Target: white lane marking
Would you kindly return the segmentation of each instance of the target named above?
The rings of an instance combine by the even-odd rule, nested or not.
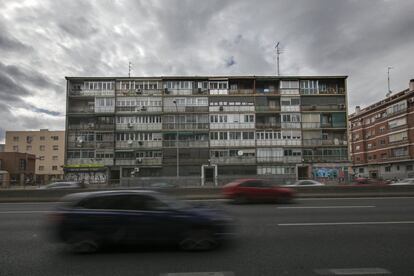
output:
[[[40,210],[36,210],[38,211],[0,211],[0,214],[24,214],[41,213],[49,213],[53,211]]]
[[[27,205],[38,205],[36,204],[40,205],[51,204],[56,204],[60,202],[0,202],[0,205],[5,205],[5,204],[9,205],[10,204]]]
[[[391,224],[414,224],[414,221],[375,221],[371,222],[329,222],[309,223],[284,223],[276,224],[279,226],[326,226],[347,225],[370,225]]]
[[[319,269],[315,270],[316,273],[322,275],[381,275],[390,274],[392,273],[388,270],[381,268],[336,268],[332,269]]]
[[[356,200],[375,199],[380,199],[378,200],[387,199],[414,199],[414,197],[406,196],[400,196],[402,197],[396,196],[392,196],[388,197],[348,197],[350,198],[344,197],[339,197],[337,198],[333,197],[329,198],[323,197],[302,198],[298,197],[297,200],[299,201],[303,201],[322,200]]]
[[[349,208],[373,208],[377,207],[372,205],[368,206],[348,206],[344,205],[346,206],[289,206],[277,207],[277,209],[332,209]]]
[[[232,276],[236,275],[232,272],[230,271],[226,272],[191,272],[173,273],[168,273],[160,274],[160,276]]]

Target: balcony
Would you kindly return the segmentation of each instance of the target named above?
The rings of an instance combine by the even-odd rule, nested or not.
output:
[[[193,148],[208,147],[209,143],[208,141],[197,141],[199,140],[194,141],[188,140],[190,141],[184,140],[178,142],[178,147],[181,148],[189,148],[187,147]],[[166,148],[176,148],[177,146],[177,141],[173,140],[164,140],[163,142],[163,146]]]
[[[268,156],[266,157],[257,157],[257,162],[260,163],[301,163],[302,161],[302,156]]]
[[[281,127],[281,123],[261,123],[257,122],[256,125],[256,129],[280,129]]]
[[[94,149],[95,147],[95,142],[93,141],[74,142],[69,141],[67,144],[68,149]]]
[[[83,165],[81,164],[97,165],[112,166],[113,164],[113,159],[111,158],[68,158],[66,164],[67,165]]]
[[[117,96],[145,96],[162,95],[163,91],[163,89],[124,89],[120,90],[117,90],[116,92]]]
[[[300,112],[300,106],[298,105],[287,106],[282,105],[281,107],[281,111],[284,112]]]
[[[409,159],[411,158],[409,154],[403,154],[405,155],[393,156],[389,156],[385,159],[388,160],[402,160]]]
[[[347,156],[328,156],[314,155],[312,156],[303,156],[304,162],[347,162],[349,161]]]
[[[253,156],[248,157],[244,156],[239,156],[241,157],[211,157],[210,160],[212,164],[236,164],[234,165],[241,164],[255,164],[256,162],[256,158]]]
[[[115,129],[115,125],[113,124],[96,124],[95,126],[95,130],[109,131],[113,131]]]
[[[114,113],[115,111],[115,106],[95,106],[94,110],[96,114],[97,113]]]
[[[208,113],[209,111],[209,110],[208,106],[186,106],[184,110],[184,112],[195,113]]]
[[[256,94],[260,94],[267,95],[271,94],[272,95],[279,95],[279,91],[277,89],[273,88],[260,88],[256,87]]]
[[[138,166],[157,165],[162,165],[162,157],[143,157],[145,158],[126,159],[116,159],[115,164],[121,166],[135,166],[140,165]]]
[[[208,130],[209,128],[209,123],[177,123],[179,124],[173,123],[162,123],[163,129],[172,130]]]
[[[301,128],[301,123],[299,122],[282,122],[281,124],[281,128],[287,128],[292,129]]]
[[[278,112],[282,109],[281,108],[280,106],[256,106],[256,112]]]
[[[101,96],[106,97],[114,97],[115,95],[115,91],[113,90],[98,90],[80,89],[71,89],[69,93],[69,96],[78,97],[97,97]]]
[[[246,147],[250,147],[255,146],[255,140],[253,139],[249,140],[210,140],[210,147],[241,147],[239,146]]]
[[[321,126],[320,122],[302,122],[302,128],[305,129],[310,129],[321,128]]]
[[[130,123],[128,124],[116,124],[116,130],[132,130],[130,131],[137,130],[161,130],[162,128],[162,124],[160,123],[142,123],[144,124],[138,123]]]
[[[140,149],[149,148],[161,148],[162,146],[162,142],[161,140],[145,141],[129,140],[131,141],[116,141],[116,148],[122,149],[135,148],[142,148]]]
[[[209,109],[210,112],[254,112],[255,110],[255,109],[254,105],[245,105],[229,106],[225,105],[227,106],[210,106]]]
[[[253,95],[253,89],[230,89],[228,94],[231,95]],[[211,91],[210,89],[210,94],[212,94]]]
[[[300,93],[299,94],[299,89],[280,89],[280,93],[282,96],[287,95],[299,95]]]
[[[346,108],[347,107],[343,104],[333,104],[331,105],[305,105],[301,106],[301,110],[304,111],[344,111]]]
[[[69,124],[68,127],[69,130],[97,130],[110,131],[115,129],[115,128],[114,124],[103,124],[89,123],[85,123],[83,124]]]
[[[96,148],[99,149],[113,149],[114,147],[114,142],[113,140],[111,141],[96,141]]]
[[[255,123],[210,123],[210,129],[254,129],[255,127]]]
[[[95,111],[94,105],[90,105],[88,106],[69,106],[69,108],[68,113],[73,114],[81,114],[94,113]]]
[[[275,140],[256,140],[256,145],[259,146],[301,146],[301,144],[302,144],[300,139],[296,140],[290,139],[289,140],[283,139],[279,139]]]
[[[348,144],[346,140],[334,139],[303,139],[303,146],[322,146],[326,145],[345,146]]]
[[[150,106],[146,107],[136,106],[118,106],[114,109],[116,109],[116,112],[123,113],[161,113],[162,111],[162,107],[160,106]]]

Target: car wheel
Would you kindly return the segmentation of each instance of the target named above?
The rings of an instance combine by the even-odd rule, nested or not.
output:
[[[94,253],[98,251],[100,247],[100,245],[97,239],[93,235],[89,234],[77,234],[70,238],[68,242],[69,250],[74,253],[81,254],[83,254]]]
[[[236,195],[233,199],[233,203],[238,204],[244,204],[248,202],[248,200],[245,196],[241,195]]]
[[[179,246],[182,250],[189,251],[204,251],[211,250],[217,247],[218,246],[218,242],[214,237],[211,231],[207,230],[203,230],[199,229],[201,230],[194,230],[189,233],[181,242],[180,240]]]

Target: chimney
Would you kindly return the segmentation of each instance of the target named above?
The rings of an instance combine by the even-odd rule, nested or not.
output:
[[[356,106],[355,108],[355,112],[356,114],[360,113],[360,109],[361,111],[360,106]]]
[[[414,79],[411,79],[409,83],[409,91],[413,91],[414,89]]]

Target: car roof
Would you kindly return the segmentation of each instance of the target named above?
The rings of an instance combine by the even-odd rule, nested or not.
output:
[[[76,201],[84,199],[90,197],[102,196],[111,195],[129,195],[138,194],[145,195],[143,194],[150,195],[159,195],[160,193],[150,190],[111,190],[107,191],[98,191],[86,192],[76,193],[70,194],[62,198],[62,201]]]

